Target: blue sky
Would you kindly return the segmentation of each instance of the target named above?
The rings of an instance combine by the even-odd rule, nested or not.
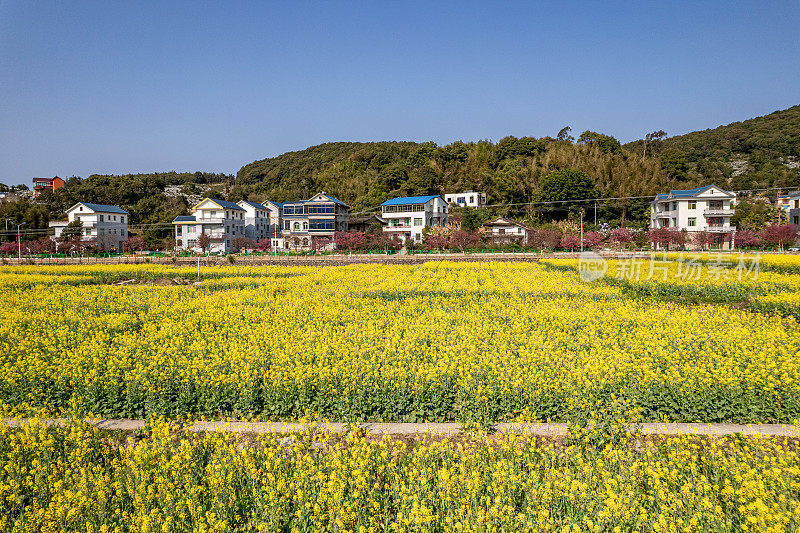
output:
[[[328,141],[433,140],[441,144],[457,140],[499,139],[507,135],[554,136],[561,127],[571,124],[574,134],[589,129],[611,134],[624,142],[661,128],[673,135],[757,116],[800,103],[800,2],[419,2],[37,2],[0,0],[0,182],[29,184],[33,176],[196,170],[234,172],[250,161]]]

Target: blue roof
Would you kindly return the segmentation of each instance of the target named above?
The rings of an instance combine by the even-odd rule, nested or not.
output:
[[[706,185],[698,188],[682,190],[671,190],[669,194],[660,193],[656,195],[657,200],[662,200],[666,199],[671,196],[675,198],[680,198],[693,197],[701,193],[710,188],[715,187],[715,185]],[[721,188],[717,187],[721,190]]]
[[[214,202],[226,209],[230,209],[244,211],[244,209],[235,203],[229,201],[212,198],[207,198],[204,200],[209,200]]]
[[[189,215],[185,215],[183,216],[179,216],[174,219],[173,222],[195,222],[196,220],[194,216]]]
[[[265,200],[265,203],[270,203],[280,208],[284,207],[283,206],[283,204],[281,203],[269,200]]]
[[[280,207],[286,204],[306,204],[312,202],[313,196],[311,200],[300,200],[285,202],[285,204],[281,204],[276,202],[271,202]],[[335,203],[345,207],[349,207],[348,205],[341,201],[323,192],[322,194],[331,201]]]
[[[252,207],[259,209],[265,210],[267,209],[264,205],[260,204],[260,203],[243,200],[242,203],[248,204]]]
[[[703,191],[714,186],[708,184],[707,186],[695,188],[696,189],[680,190],[672,190],[670,194],[675,197],[689,197],[694,196]]]
[[[343,206],[347,207],[347,204],[329,195],[325,194],[325,196],[332,200],[333,202]]]
[[[400,205],[419,204],[423,204],[429,201],[440,197],[440,195],[426,195],[428,196],[423,196],[403,197],[391,199],[384,202],[380,205]]]
[[[115,213],[128,214],[128,212],[121,208],[116,206],[103,204],[99,204],[84,202],[78,202],[85,206],[94,211]]]

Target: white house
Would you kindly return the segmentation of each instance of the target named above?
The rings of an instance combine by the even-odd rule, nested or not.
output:
[[[280,228],[281,204],[269,201],[262,203],[243,201],[236,202],[241,208],[245,210],[244,223],[245,236],[250,239],[256,241],[269,238],[277,238]]]
[[[473,208],[484,207],[486,204],[486,194],[484,193],[469,191],[464,191],[466,192],[445,194],[444,197],[447,203],[455,207],[475,207]]]
[[[55,229],[55,237],[60,237],[67,224],[80,220],[82,226],[82,236],[84,241],[95,240],[102,248],[113,248],[117,250],[123,250],[123,243],[128,237],[128,230],[129,216],[128,212],[118,206],[80,202],[66,210],[68,222],[58,221],[49,222],[49,226]]]
[[[176,250],[202,251],[197,241],[202,234],[210,236],[210,247],[208,251],[225,253],[237,250],[232,241],[237,238],[245,237],[245,210],[235,203],[219,199],[205,198],[192,208],[192,214],[187,216],[178,216],[174,220]]]
[[[324,191],[307,200],[287,202],[282,205],[282,240],[274,240],[273,244],[282,244],[285,249],[300,249],[307,250],[315,246],[325,247],[331,245],[335,231],[348,231],[350,208],[347,204],[327,194]]]
[[[419,243],[422,239],[424,227],[445,226],[448,221],[448,203],[441,195],[429,195],[427,196],[401,197],[388,200],[381,204],[382,216],[389,223],[383,228],[384,232],[399,236],[404,242],[409,239]]]
[[[483,224],[485,238],[489,241],[495,244],[501,244],[516,243],[524,245],[527,244],[528,236],[528,228],[525,226],[513,220],[499,217],[493,220],[488,221]]]
[[[730,248],[736,228],[729,222],[735,212],[736,194],[726,191],[714,185],[707,186],[686,190],[673,190],[665,194],[658,194],[651,204],[650,228],[661,228],[668,227],[686,231],[690,233],[704,231],[712,234],[714,240],[713,244],[725,249]]]

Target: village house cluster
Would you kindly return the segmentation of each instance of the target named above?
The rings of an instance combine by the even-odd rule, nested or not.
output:
[[[332,248],[335,232],[365,232],[376,228],[407,243],[421,243],[426,229],[447,226],[451,208],[481,208],[487,206],[487,195],[481,192],[469,191],[454,193],[394,198],[379,205],[380,214],[354,215],[350,206],[323,191],[308,199],[281,203],[270,201],[244,201],[234,202],[213,198],[205,198],[193,207],[190,214],[176,217],[173,221],[175,249],[181,251],[206,251],[224,253],[241,250],[243,243],[269,241],[271,248],[286,251]],[[650,229],[668,228],[691,234],[704,232],[710,235],[710,245],[721,250],[734,248],[737,228],[731,223],[737,204],[737,194],[712,184],[696,188],[657,194],[650,204]],[[59,238],[69,223],[81,222],[81,235],[84,240],[102,241],[104,246],[120,250],[128,236],[129,213],[117,206],[80,202],[67,210],[67,221],[49,223]],[[509,217],[497,217],[484,223],[482,229],[485,240],[494,244],[527,244],[532,229]],[[774,206],[783,211],[789,223],[800,226],[800,191],[778,196]],[[65,186],[64,180],[56,176],[52,178],[34,178],[32,195],[37,196],[45,190],[54,191]]]

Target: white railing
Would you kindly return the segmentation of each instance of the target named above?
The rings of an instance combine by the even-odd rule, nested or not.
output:
[[[733,209],[704,209],[704,216],[733,216],[735,212]]]

